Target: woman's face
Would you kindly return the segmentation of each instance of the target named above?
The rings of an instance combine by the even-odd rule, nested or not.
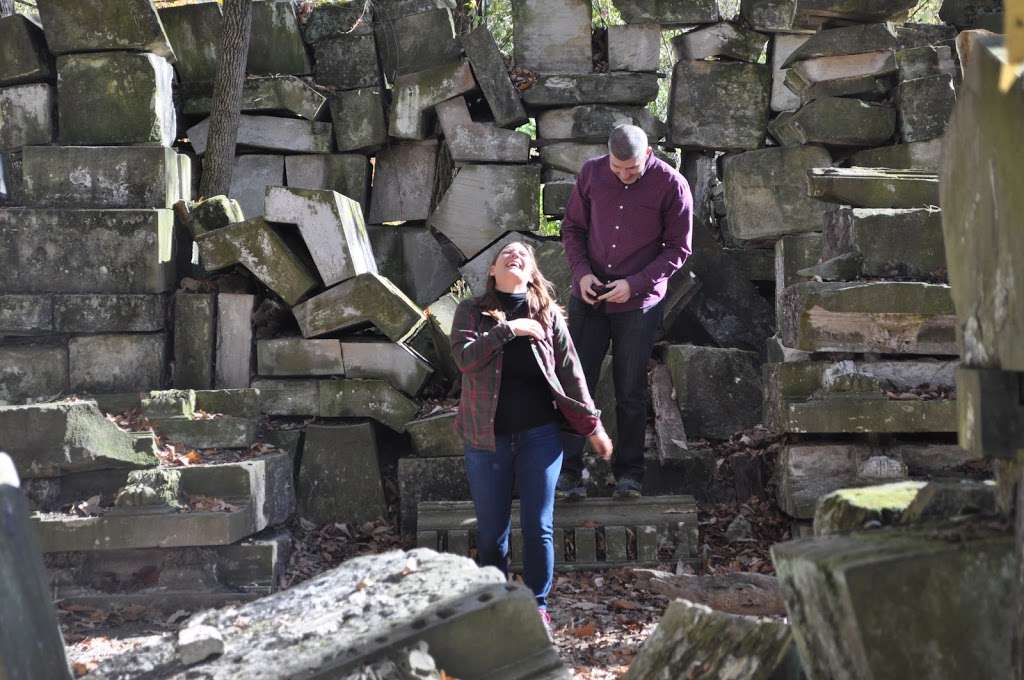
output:
[[[490,269],[490,275],[495,278],[496,288],[504,292],[521,292],[532,278],[535,267],[532,256],[526,246],[520,243],[510,243],[501,250],[495,262]]]

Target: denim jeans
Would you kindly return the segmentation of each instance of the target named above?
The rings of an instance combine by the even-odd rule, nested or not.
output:
[[[562,461],[561,432],[556,422],[508,435],[497,435],[495,452],[465,446],[465,466],[477,517],[477,540],[478,562],[481,566],[495,566],[507,575],[513,486],[518,479],[521,509],[520,520],[523,536],[524,582],[534,593],[539,607],[546,607],[546,599],[552,585],[554,560],[553,539],[554,492]]]
[[[574,296],[569,301],[569,327],[591,394],[595,393],[603,360],[611,343],[613,353],[612,364],[616,403],[616,438],[612,469],[618,479],[626,477],[642,482],[644,473],[643,455],[648,403],[647,368],[662,315],[662,302],[649,309],[606,314],[602,308],[595,308]],[[586,441],[581,437],[566,433],[564,442],[565,456],[564,469],[578,478],[583,468],[582,452]]]

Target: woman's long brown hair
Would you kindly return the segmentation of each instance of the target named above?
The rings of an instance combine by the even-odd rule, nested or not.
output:
[[[554,287],[542,274],[537,264],[535,251],[529,244],[519,241],[513,241],[501,248],[491,261],[489,268],[495,266],[502,252],[510,245],[515,243],[524,247],[529,255],[532,272],[530,280],[527,284],[527,302],[530,318],[536,320],[547,329],[551,323],[551,315],[560,309],[554,299]],[[503,322],[507,318],[503,307],[496,293],[496,281],[493,275],[488,274],[485,293],[480,296],[480,303],[483,313]]]

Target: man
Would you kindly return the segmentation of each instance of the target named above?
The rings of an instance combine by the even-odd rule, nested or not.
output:
[[[610,154],[585,162],[569,199],[561,228],[562,238],[573,279],[573,289],[569,304],[569,328],[591,393],[595,392],[602,362],[610,343],[613,351],[612,365],[616,399],[617,433],[613,463],[617,497],[641,496],[644,467],[643,451],[647,418],[647,365],[662,314],[661,304],[670,277],[681,268],[691,252],[692,200],[689,186],[680,173],[654,155],[642,128],[625,124],[612,130],[608,144]],[[581,478],[584,439],[566,435],[562,473],[556,490],[560,497],[581,498],[587,494]]]

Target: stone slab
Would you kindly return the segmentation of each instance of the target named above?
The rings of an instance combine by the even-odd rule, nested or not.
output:
[[[307,44],[313,45],[327,38],[351,34],[365,35],[373,32],[374,18],[373,13],[364,6],[357,3],[348,2],[340,3],[321,4],[313,9],[305,19],[301,26],[303,37]]]
[[[54,398],[67,391],[68,385],[67,349],[63,346],[31,345],[27,346],[0,346],[0,405],[18,404],[46,398]]]
[[[178,174],[178,155],[168,147],[107,146],[101,147],[67,146],[27,146],[23,154],[23,188],[26,205],[55,208],[172,208],[177,201],[182,199]]]
[[[174,297],[174,360],[173,385],[178,388],[207,389],[213,387],[213,366],[215,342],[215,322],[216,304],[213,294],[194,294],[179,292]]]
[[[414,418],[419,409],[418,404],[394,388],[389,382],[377,379],[336,379],[320,381],[320,416],[325,417],[356,418],[371,418],[398,432],[404,432],[406,424]]]
[[[418,456],[430,458],[437,457],[461,457],[464,452],[463,441],[454,428],[455,413],[449,412],[411,421],[406,428],[411,440],[413,449]]]
[[[935,75],[901,82],[898,86],[896,95],[901,139],[907,143],[924,141],[941,137],[944,133],[956,99],[953,77],[949,75]]]
[[[927,44],[914,47],[906,47],[895,52],[900,82],[927,77],[942,75],[949,75],[958,78],[962,75],[959,68],[958,61],[953,58],[953,49],[951,45],[936,45]]]
[[[50,51],[56,54],[84,52],[125,50],[144,52],[151,52],[174,61],[174,54],[152,0],[128,0],[124,2],[105,1],[84,3],[73,0],[43,0],[38,7]]]
[[[890,106],[865,102],[855,98],[837,97],[822,97],[814,100],[794,112],[783,112],[768,127],[771,136],[783,146],[794,146],[808,144],[823,144],[834,147],[859,147],[885,144],[891,141],[896,130],[896,110]]]
[[[606,144],[609,136],[614,128],[622,124],[629,124],[641,127],[646,133],[650,142],[655,142],[664,138],[666,130],[665,124],[643,107],[613,106],[605,105],[584,105],[568,108],[548,109],[538,114],[536,118],[538,138],[545,142],[559,140],[571,140]]]
[[[514,60],[516,65],[544,74],[584,74],[592,72],[591,35],[592,6],[590,0],[515,0],[512,4],[512,18],[514,27]]]
[[[883,22],[881,23],[857,24],[822,30],[810,37],[796,50],[787,57],[782,65],[786,69],[796,62],[823,57],[859,54],[888,50],[895,50],[898,46],[897,30],[894,24]]]
[[[858,262],[858,272],[865,278],[891,278],[943,282],[946,277],[946,256],[942,234],[941,212],[936,209],[872,209],[839,207],[827,213],[824,222],[824,239],[821,257],[822,263],[837,257],[854,257]]]
[[[332,127],[330,123],[315,122],[299,119],[291,119],[268,116],[241,115],[237,137],[237,144],[243,147],[275,151],[315,153],[330,153],[332,149]],[[188,138],[194,150],[201,155],[205,153],[210,119],[206,119],[196,125],[188,129]]]
[[[252,387],[258,389],[260,393],[260,406],[261,412],[267,415],[284,416],[318,416],[320,411],[319,404],[319,385],[317,380],[279,380],[257,379],[252,382]]]
[[[273,113],[293,115],[312,121],[320,119],[327,110],[327,97],[311,87],[301,78],[294,76],[249,76],[244,82],[241,100],[241,111],[247,113]],[[202,93],[184,97],[182,110],[185,115],[194,116],[209,116],[212,109],[212,93]]]
[[[815,511],[813,528],[815,536],[827,536],[892,525],[898,523],[902,515],[927,483],[919,481],[900,481],[850,489],[841,489],[828,494],[819,499]]]
[[[0,252],[0,292],[112,293],[158,293],[168,291],[174,284],[174,267],[172,259],[173,213],[168,210],[45,210],[12,208],[0,210],[0,241],[15,245]]]
[[[211,419],[171,418],[152,419],[153,428],[161,437],[190,449],[248,449],[256,440],[257,424],[256,420],[229,416],[221,416]],[[220,498],[227,494],[225,489],[219,489]]]
[[[576,176],[581,170],[583,165],[588,161],[608,154],[607,143],[582,143],[567,141],[546,144],[540,148],[541,160],[545,168],[551,168],[571,174]]]
[[[935,174],[927,171],[877,169],[879,168],[824,168],[814,169],[809,172],[809,195],[836,203],[865,208],[917,208],[939,205],[939,180]]]
[[[776,33],[771,36],[771,65],[772,69],[771,110],[775,112],[788,111],[794,111],[800,107],[801,103],[799,96],[792,92],[784,83],[787,69],[782,66],[792,53],[798,49],[809,37],[805,35]]]
[[[211,1],[159,8],[158,13],[171,45],[175,46],[177,59],[175,66],[179,79],[183,84],[204,83],[212,83],[215,77],[217,64],[217,53],[222,27],[222,13],[220,3]]]
[[[149,53],[103,52],[92,54],[67,54],[57,58],[58,80],[59,141],[65,145],[89,145],[130,144],[171,146],[176,138],[176,115],[172,97],[173,67],[165,58]]]
[[[422,311],[388,280],[373,273],[366,273],[345,281],[293,308],[293,312],[305,337],[315,337],[336,331],[349,329],[371,323],[394,342],[402,340],[422,322]]]
[[[313,340],[298,338],[280,338],[257,341],[258,374],[262,376],[304,376],[345,375],[345,368],[340,344],[338,340]]]
[[[394,82],[389,113],[389,136],[400,139],[424,139],[430,134],[429,114],[434,106],[452,98],[476,89],[477,85],[468,61],[461,61],[444,64],[421,71],[400,76]]]
[[[317,84],[345,90],[382,87],[384,82],[379,62],[376,37],[372,33],[366,34],[358,32],[349,34],[339,35],[323,39],[314,44],[315,61],[315,80]]]
[[[356,201],[330,190],[307,189],[286,187],[268,187],[266,193],[266,218],[272,222],[296,224],[326,287],[362,274],[375,274],[377,270],[362,214],[362,209]]]
[[[678,61],[673,71],[669,109],[668,142],[675,146],[715,149],[755,149],[762,145],[767,128],[770,97],[770,68],[764,65],[731,62],[691,61]]]
[[[214,384],[217,389],[236,389],[249,387],[252,360],[253,312],[255,296],[246,294],[218,293],[217,298],[217,331]]]
[[[11,295],[0,295],[0,335],[7,335],[11,336],[48,334],[54,331],[54,307],[52,297],[47,295],[15,294]]]
[[[50,144],[56,138],[56,108],[57,96],[55,87],[46,83],[34,83],[0,88],[0,120],[4,121],[0,129],[0,151],[13,152],[27,145]]]
[[[243,215],[253,218],[265,214],[265,195],[268,187],[284,185],[285,179],[285,157],[280,155],[256,154],[236,156],[229,193],[229,197],[237,201]]]
[[[417,395],[433,374],[433,369],[424,359],[404,344],[380,341],[376,342],[341,342],[341,351],[345,366],[345,375],[350,378],[383,379],[410,396]]]
[[[338,193],[358,203],[364,214],[369,207],[369,191],[372,168],[366,156],[358,154],[320,154],[306,155],[286,156],[285,163],[287,182],[289,187],[330,190]]]
[[[254,388],[240,388],[236,389],[196,390],[196,408],[202,412],[249,418],[256,418],[260,415],[259,404],[259,392]]]
[[[22,165],[22,152],[8,152],[0,151],[0,207],[21,205],[23,201],[23,194],[21,173]]]
[[[287,0],[253,0],[252,5],[252,26],[246,68],[248,73],[258,75],[303,75],[312,73],[312,64],[308,55],[300,33],[294,4]]]
[[[794,2],[787,0],[743,0],[740,9],[741,16],[756,30],[787,32],[814,32],[829,23],[875,23],[890,20],[902,20],[908,11],[915,7],[913,0],[881,0],[869,3],[855,2],[837,3],[831,0],[801,0]]]
[[[335,143],[339,152],[373,152],[387,143],[387,123],[385,113],[385,104],[384,89],[377,87],[367,87],[358,89],[336,92],[330,99],[330,107],[334,130]]]
[[[474,256],[507,231],[517,230],[530,231],[538,229],[540,190],[538,166],[492,165],[470,165],[462,167],[427,223],[449,238],[467,260]]]
[[[700,60],[712,57],[724,57],[741,61],[756,63],[764,52],[769,36],[726,22],[722,22],[683,33],[671,40],[678,60]]]
[[[298,479],[299,512],[305,518],[318,524],[333,522],[349,523],[356,526],[383,518],[386,514],[386,506],[378,461],[378,446],[372,423],[362,423],[353,425],[311,425],[307,427]]]
[[[939,137],[932,140],[887,146],[857,151],[849,157],[849,164],[853,166],[898,169],[915,169],[936,172],[940,171],[942,160],[942,141]]]
[[[144,295],[123,294],[119,295],[56,295],[53,299],[53,329],[59,333],[111,333],[160,331],[164,329],[166,318],[166,297],[159,295]]]
[[[672,345],[667,349],[666,362],[672,374],[672,380],[686,431],[689,436],[700,438],[727,439],[736,433],[750,428],[760,423],[763,394],[759,359],[755,353],[740,350],[702,347],[691,345]]]
[[[54,80],[56,76],[54,60],[48,49],[44,33],[40,25],[22,14],[15,14],[0,18],[0,87],[18,84]]]
[[[584,75],[543,75],[527,90],[522,94],[523,101],[526,105],[537,108],[574,106],[583,104],[644,105],[652,101],[657,97],[659,76],[655,74],[617,73],[589,73]]]
[[[199,235],[196,240],[199,246],[200,256],[207,271],[214,271],[236,264],[241,264],[269,288],[278,294],[289,304],[294,305],[318,283],[299,258],[271,228],[263,218],[259,217]]]
[[[807,170],[831,164],[831,156],[827,150],[818,146],[802,146],[790,148],[773,148],[750,151],[725,157],[723,179],[728,217],[728,232],[739,241],[772,241],[787,234],[818,231],[822,228],[822,218],[829,204],[807,196]]]
[[[460,95],[437,105],[435,108],[450,156],[455,163],[525,163],[529,161],[531,141],[527,134],[498,127],[491,123],[477,123],[472,120],[465,99]]]
[[[421,458],[413,457],[400,459],[398,465],[398,475],[400,506],[400,528],[403,536],[411,538],[415,537],[417,529],[417,510],[419,503],[426,501],[464,501],[472,499],[466,477],[464,460],[459,456],[449,457]]]
[[[483,25],[459,38],[478,84],[491,111],[496,125],[505,128],[515,128],[527,122],[528,118],[522,103],[519,91],[511,82],[500,51],[489,29]]]
[[[375,22],[378,50],[385,77],[392,82],[403,76],[457,61],[461,55],[461,48],[457,39],[451,10],[447,7],[436,7],[426,11],[389,16],[384,20]]]
[[[421,142],[406,142],[393,144],[376,156],[374,179],[368,223],[375,224],[393,222],[426,220],[430,215],[432,204],[439,146],[435,139]]]
[[[152,334],[113,334],[72,337],[69,341],[69,388],[73,391],[96,392],[113,392],[146,391],[163,387],[166,364],[165,358],[168,338],[164,333]]]
[[[703,24],[711,24],[720,20],[719,3],[715,0],[613,0],[625,23],[655,23],[667,28]]]
[[[628,24],[608,26],[608,40],[609,70],[615,72],[655,72],[659,71],[662,34],[660,26],[656,24]]]

